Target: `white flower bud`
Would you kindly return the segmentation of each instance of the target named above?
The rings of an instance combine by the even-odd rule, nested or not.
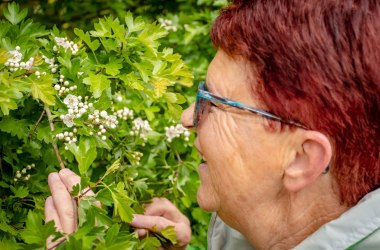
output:
[[[88,133],[91,135],[93,135],[93,132],[91,131]]]
[[[61,89],[59,88],[61,88],[59,84],[56,84],[54,87],[56,91],[57,89],[57,91]]]
[[[64,115],[60,115],[60,119],[62,120],[66,117]]]
[[[24,174],[25,174],[27,170],[25,169],[27,168],[23,168],[21,172]]]
[[[102,128],[104,129],[101,129],[102,134],[103,133],[106,133],[106,129]]]
[[[103,134],[101,133],[103,132],[99,131],[97,133],[99,136]]]
[[[40,76],[40,72],[38,71],[37,71],[34,73],[38,76]]]
[[[69,81],[64,81],[64,85],[67,86],[69,85]]]
[[[93,107],[93,103],[89,103],[88,105],[89,107]]]
[[[107,116],[107,112],[103,110],[103,111],[100,112],[100,116],[104,118]]]
[[[17,173],[16,176],[17,178],[21,178],[21,174],[19,173]]]
[[[16,49],[18,52],[20,50],[20,46],[16,46],[15,50]]]
[[[108,138],[106,136],[102,136],[102,140],[104,141]]]

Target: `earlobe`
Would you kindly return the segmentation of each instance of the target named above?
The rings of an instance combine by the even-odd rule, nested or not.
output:
[[[287,190],[291,192],[296,192],[313,184],[317,179],[325,170],[330,163],[332,155],[332,147],[330,142],[325,135],[317,131],[303,131],[300,135],[298,142],[299,146],[293,160],[286,167],[284,174],[284,185]]]

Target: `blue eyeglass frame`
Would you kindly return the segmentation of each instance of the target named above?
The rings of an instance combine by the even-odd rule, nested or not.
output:
[[[294,121],[281,118],[278,116],[257,108],[255,108],[246,104],[239,102],[223,97],[219,96],[207,91],[207,87],[204,81],[200,81],[196,98],[196,106],[194,110],[193,127],[196,128],[199,123],[199,116],[200,118],[199,112],[201,112],[201,106],[200,99],[204,99],[209,101],[223,104],[245,110],[249,111],[254,114],[259,115],[268,119],[280,122],[286,124],[298,127],[298,128],[307,129],[307,127],[299,123]]]

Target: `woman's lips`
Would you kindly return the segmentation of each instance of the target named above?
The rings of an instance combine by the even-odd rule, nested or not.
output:
[[[198,172],[203,171],[206,169],[207,169],[207,163],[201,163],[198,168]]]

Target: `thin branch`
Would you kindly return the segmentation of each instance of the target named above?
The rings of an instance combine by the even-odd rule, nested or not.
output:
[[[28,137],[30,138],[28,139],[32,139],[32,137],[37,128],[46,112],[45,109],[44,109],[41,114],[32,131],[30,132]]]
[[[65,167],[65,166],[59,153],[59,152],[58,148],[56,144],[53,139],[52,143],[53,149],[56,155],[58,161],[61,168],[62,169],[66,168]],[[55,130],[53,122],[52,115],[50,109],[46,106],[45,105],[45,110],[48,117],[48,119],[52,133]]]

